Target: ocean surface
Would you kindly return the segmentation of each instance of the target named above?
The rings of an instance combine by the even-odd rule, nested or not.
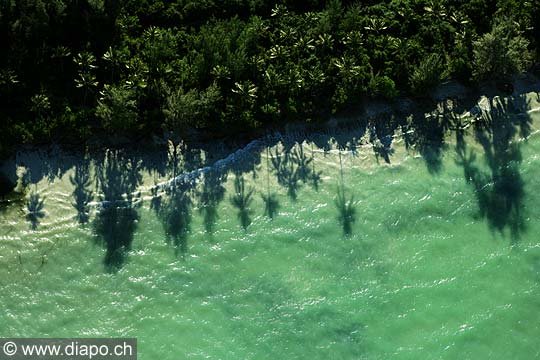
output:
[[[382,115],[363,125],[359,122],[314,134],[290,133],[273,135],[233,150],[217,144],[204,149],[170,145],[168,150],[142,151],[102,150],[86,154],[68,153],[55,149],[21,151],[14,161],[21,193],[2,202],[0,217],[0,337],[137,337],[140,359],[532,359],[540,357],[540,121],[537,93],[510,99],[485,99],[467,113],[445,108],[424,115],[426,127],[407,128],[407,118],[394,123]]]

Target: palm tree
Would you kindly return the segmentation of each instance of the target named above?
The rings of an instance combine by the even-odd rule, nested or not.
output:
[[[93,72],[97,67],[95,64],[96,60],[93,54],[87,52],[83,52],[77,54],[74,60],[79,69],[77,79],[75,79],[76,87],[84,89],[83,107],[86,107],[87,96],[89,91],[93,88],[98,86],[98,82]]]
[[[282,18],[288,16],[289,14],[287,7],[284,5],[276,5],[271,11],[271,17],[272,17]]]
[[[377,35],[381,34],[383,31],[388,29],[389,27],[384,19],[380,18],[370,18],[369,21],[368,25],[365,26],[364,29],[371,32],[375,33]]]
[[[279,60],[284,59],[284,60],[288,58],[289,54],[288,48],[282,45],[276,44],[269,49],[269,58],[271,59],[275,59]]]
[[[96,111],[96,115],[102,119],[104,127],[110,131],[122,130],[123,131],[129,131],[137,121],[137,102],[135,98],[135,91],[131,88],[125,85],[110,85],[106,84],[100,93],[100,97]]]
[[[52,58],[61,60],[60,61],[60,63],[61,71],[64,72],[64,58],[68,58],[71,54],[70,50],[67,47],[63,46],[58,46],[53,50],[53,54],[51,56]]]
[[[264,78],[270,88],[270,89],[274,90],[279,87],[283,85],[285,81],[284,77],[281,72],[276,71],[272,65],[271,65],[265,70],[264,74]]]
[[[349,32],[341,39],[341,42],[345,45],[355,48],[359,47],[364,44],[364,36],[360,31],[354,30]]]
[[[42,120],[45,114],[49,109],[50,111],[50,102],[48,97],[44,94],[35,94],[31,99],[31,106],[30,108],[32,112],[36,114],[36,117],[40,120]]]
[[[211,75],[214,76],[214,77],[218,84],[220,84],[225,88],[223,85],[227,83],[231,78],[231,71],[227,66],[223,65],[215,65],[211,71]]]
[[[232,92],[239,95],[243,102],[249,103],[250,102],[254,101],[257,97],[257,92],[258,88],[256,87],[254,83],[249,80],[248,80],[243,83],[239,83],[237,82],[235,83],[235,87],[236,88],[232,89]]]
[[[320,35],[319,35],[316,41],[316,44],[325,50],[330,49],[332,49],[334,40],[331,34],[325,33]]]
[[[340,76],[344,79],[353,79],[357,77],[362,71],[361,67],[356,65],[355,60],[352,56],[343,56],[339,59],[334,59],[334,66],[338,69]]]
[[[302,36],[297,40],[293,46],[296,51],[296,53],[302,54],[306,52],[310,52],[315,49],[314,40],[305,36]]]
[[[296,38],[298,33],[296,28],[291,27],[287,27],[284,29],[280,29],[279,32],[279,38],[280,42],[284,43],[295,40]]]
[[[425,6],[424,9],[428,15],[428,16],[432,18],[436,21],[446,21],[449,16],[448,12],[446,8],[443,3],[432,1],[430,1],[430,5],[429,6]]]
[[[319,14],[311,11],[304,13],[304,23],[306,27],[313,27],[313,24],[315,24],[319,21],[320,17]]]
[[[114,51],[112,47],[109,47],[108,49],[102,57],[102,59],[110,63],[111,71],[111,82],[115,81],[114,80],[114,73],[115,69],[120,63],[120,59],[117,51],[115,49]]]
[[[20,82],[17,77],[17,76],[13,70],[9,69],[3,69],[1,70],[0,71],[0,88],[10,87]]]
[[[238,108],[242,110],[241,116],[246,122],[251,123],[255,120],[252,113],[257,97],[257,93],[258,89],[252,81],[248,80],[242,83],[235,82],[235,88],[231,91],[236,94],[238,98],[238,102],[237,104]]]
[[[409,42],[405,39],[389,36],[388,39],[388,44],[391,50],[393,55],[397,57],[398,59],[402,59],[406,55],[409,48]]]

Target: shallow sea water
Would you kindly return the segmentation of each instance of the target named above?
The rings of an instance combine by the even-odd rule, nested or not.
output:
[[[25,187],[24,197],[0,209],[0,337],[137,337],[140,359],[533,359],[540,357],[540,144],[538,111],[523,112],[521,107],[503,102],[488,117],[488,126],[472,126],[463,132],[449,131],[441,141],[423,141],[419,134],[381,136],[374,147],[364,142],[375,130],[307,136],[290,135],[262,140],[228,157],[226,151],[182,151],[175,162],[168,154],[129,154],[113,150],[91,155],[36,152],[20,153],[17,158],[18,172]]]

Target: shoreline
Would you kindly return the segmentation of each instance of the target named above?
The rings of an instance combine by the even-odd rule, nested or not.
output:
[[[341,112],[328,116],[324,119],[312,121],[298,120],[290,120],[258,129],[250,130],[235,134],[221,134],[215,135],[196,129],[192,129],[185,142],[191,145],[203,147],[207,143],[217,141],[230,145],[247,144],[253,140],[263,138],[269,134],[286,132],[301,129],[308,132],[322,131],[346,125],[352,121],[369,121],[381,115],[393,115],[402,116],[411,113],[430,113],[436,111],[445,102],[452,101],[464,110],[468,105],[471,109],[484,97],[490,98],[498,96],[514,96],[533,91],[540,92],[540,79],[532,73],[513,76],[513,94],[506,94],[497,89],[494,81],[484,82],[474,86],[466,86],[454,80],[446,81],[433,90],[428,96],[419,98],[398,96],[392,99],[380,99],[364,97],[360,98],[357,104]],[[85,152],[105,148],[133,150],[164,146],[167,141],[160,134],[138,135],[131,137],[125,134],[114,136],[95,133],[83,141],[60,141],[24,144],[17,146],[11,151],[11,155],[0,160],[0,166],[19,152],[37,149],[49,149],[57,147],[70,152]]]
[[[192,171],[188,174],[181,174],[155,186],[161,187],[182,181],[193,181],[214,166],[226,168],[228,162],[238,161],[236,153],[248,153],[259,143],[276,143],[285,137],[294,141],[313,139],[321,135],[330,136],[354,130],[356,134],[362,133],[366,141],[360,144],[377,148],[384,152],[391,149],[386,142],[406,134],[414,134],[418,131],[424,131],[428,143],[432,132],[440,131],[440,124],[430,123],[436,117],[445,116],[445,112],[450,112],[454,118],[461,122],[464,118],[476,116],[484,111],[490,111],[488,100],[506,96],[486,85],[483,91],[474,93],[472,89],[454,82],[447,82],[433,92],[430,99],[397,98],[391,101],[370,100],[362,99],[356,109],[329,117],[326,121],[316,122],[294,121],[286,124],[252,132],[243,133],[236,137],[209,138],[199,133],[185,143],[190,148],[212,153],[211,145],[220,144],[222,151],[229,155],[217,159],[212,163]],[[57,143],[30,145],[22,145],[7,159],[0,161],[0,174],[2,182],[1,197],[10,196],[18,185],[17,167],[25,163],[17,164],[18,154],[36,151],[48,154],[55,153],[71,155],[101,153],[104,149],[142,152],[155,151],[167,149],[167,141],[154,134],[140,141],[119,141],[109,138],[92,138],[78,145]],[[534,92],[540,92],[540,80],[530,73],[514,79],[514,92],[508,97],[515,98]],[[414,116],[425,123],[422,129],[413,122],[409,122],[409,118]],[[444,133],[454,130],[463,130],[473,124],[474,120],[459,129],[445,128]],[[374,138],[366,138],[369,132],[378,132]],[[434,134],[437,141],[440,134]]]

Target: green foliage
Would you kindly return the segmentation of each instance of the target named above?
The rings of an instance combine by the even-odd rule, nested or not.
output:
[[[50,109],[50,102],[48,97],[44,94],[35,94],[31,99],[31,103],[30,110],[35,114],[38,119],[41,119],[45,117],[47,113]]]
[[[491,31],[485,34],[479,39],[473,43],[474,59],[474,75],[478,78],[482,79],[492,77],[500,77],[507,78],[516,73],[523,72],[530,65],[531,55],[528,49],[529,41],[523,37],[521,32],[517,23],[511,19],[505,18],[498,18],[494,23]]]
[[[509,75],[525,70],[532,60],[528,47],[539,55],[540,33],[540,8],[535,1],[500,0],[496,1],[404,0],[355,2],[347,0],[315,1],[207,0],[137,1],[96,0],[86,1],[56,0],[0,1],[0,102],[0,120],[3,139],[0,144],[42,141],[68,133],[83,138],[101,130],[147,134],[167,128],[185,136],[190,128],[222,133],[251,129],[295,119],[312,120],[343,110],[365,96],[391,98],[399,94],[425,95],[446,76],[463,81]],[[519,23],[501,17],[511,13]]]
[[[444,72],[445,68],[442,57],[438,54],[430,54],[420,62],[418,66],[414,68],[410,78],[411,90],[416,95],[424,95],[435,87],[440,84],[444,77]]]
[[[77,76],[75,80],[76,87],[83,89],[84,95],[82,105],[85,108],[87,104],[87,99],[89,92],[99,84],[94,73],[95,69],[97,68],[96,63],[96,59],[94,55],[88,52],[81,52],[76,55],[73,59],[78,68]]]
[[[460,81],[467,82],[471,79],[472,73],[472,69],[473,65],[471,59],[472,57],[469,50],[467,43],[470,39],[467,38],[467,34],[463,34],[456,39],[454,44],[454,48],[451,54],[446,57],[446,60],[448,65],[447,72],[449,76],[455,79]]]
[[[135,99],[135,94],[133,89],[125,85],[105,85],[103,90],[100,93],[100,98],[96,110],[96,116],[101,119],[104,128],[111,132],[120,131],[124,131],[124,132],[132,130],[137,121],[137,102]]]
[[[200,92],[194,89],[191,90],[186,93],[181,89],[177,90],[168,90],[168,93],[163,111],[166,126],[169,130],[182,133],[187,129],[209,121],[210,117],[214,112],[217,105],[221,100],[221,95],[219,89],[215,83],[204,90]]]
[[[392,98],[397,96],[398,92],[395,86],[394,81],[387,76],[381,76],[377,75],[372,77],[369,83],[369,90],[371,95],[375,97]]]

